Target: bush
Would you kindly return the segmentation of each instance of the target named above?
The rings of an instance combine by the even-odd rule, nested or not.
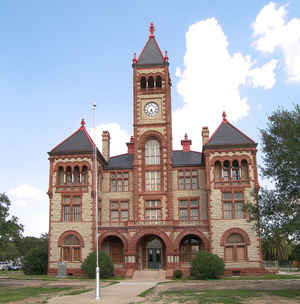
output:
[[[178,279],[182,278],[183,274],[183,272],[182,271],[177,269],[178,270],[174,270],[173,274],[173,278]]]
[[[105,278],[112,277],[114,273],[114,266],[112,261],[110,257],[106,255],[103,251],[99,251],[98,261],[100,270],[100,276],[101,278]],[[96,274],[96,252],[93,252],[89,254],[89,255],[84,261],[82,265],[81,264],[81,269],[87,276],[91,278],[95,278]]]
[[[36,275],[47,274],[48,258],[48,249],[45,247],[37,247],[32,249],[26,254],[22,260],[22,268],[24,272],[24,274],[29,275]]]
[[[202,250],[197,253],[196,257],[192,260],[191,267],[191,276],[197,279],[201,279],[216,278],[224,274],[224,270],[225,266],[223,259],[216,255],[203,250]]]

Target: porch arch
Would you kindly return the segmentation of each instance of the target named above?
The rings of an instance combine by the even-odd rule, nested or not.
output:
[[[175,240],[174,244],[176,253],[177,252],[179,252],[179,250],[180,244],[184,237],[188,236],[189,235],[193,235],[197,236],[202,240],[206,251],[209,251],[210,248],[208,239],[207,238],[204,234],[203,232],[196,230],[189,230],[187,231],[183,231],[179,234]]]

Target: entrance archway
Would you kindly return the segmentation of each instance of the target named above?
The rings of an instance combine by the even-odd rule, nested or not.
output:
[[[165,268],[166,262],[166,247],[163,240],[159,237],[155,235],[144,235],[137,243],[137,257],[138,269],[142,270],[144,269],[153,270],[157,270]]]

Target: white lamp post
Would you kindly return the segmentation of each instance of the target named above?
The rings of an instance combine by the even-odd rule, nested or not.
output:
[[[95,222],[96,220],[95,227],[96,231],[95,232],[96,252],[96,300],[100,300],[100,272],[98,258],[98,230],[98,185],[97,162],[96,143],[94,141],[94,187],[95,207]],[[93,119],[94,131],[96,131],[96,103],[94,103],[93,106]]]

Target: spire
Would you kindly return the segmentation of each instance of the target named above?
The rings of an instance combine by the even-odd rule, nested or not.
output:
[[[146,43],[141,53],[138,58],[137,60],[135,56],[133,59],[133,64],[136,65],[163,65],[168,64],[168,58],[166,53],[164,57],[156,40],[154,33],[155,30],[153,22],[150,23],[150,29],[149,27],[150,34]]]
[[[149,28],[150,33],[149,38],[156,37],[154,35],[155,27],[154,29],[154,24],[152,21],[150,24],[150,30]]]
[[[136,54],[137,53],[134,53],[133,60],[133,64],[136,64],[137,63]]]
[[[223,120],[225,122],[227,122],[226,116],[226,112],[224,110],[222,114]]]
[[[79,129],[84,129],[85,124],[85,120],[83,118],[81,121],[81,128]]]

